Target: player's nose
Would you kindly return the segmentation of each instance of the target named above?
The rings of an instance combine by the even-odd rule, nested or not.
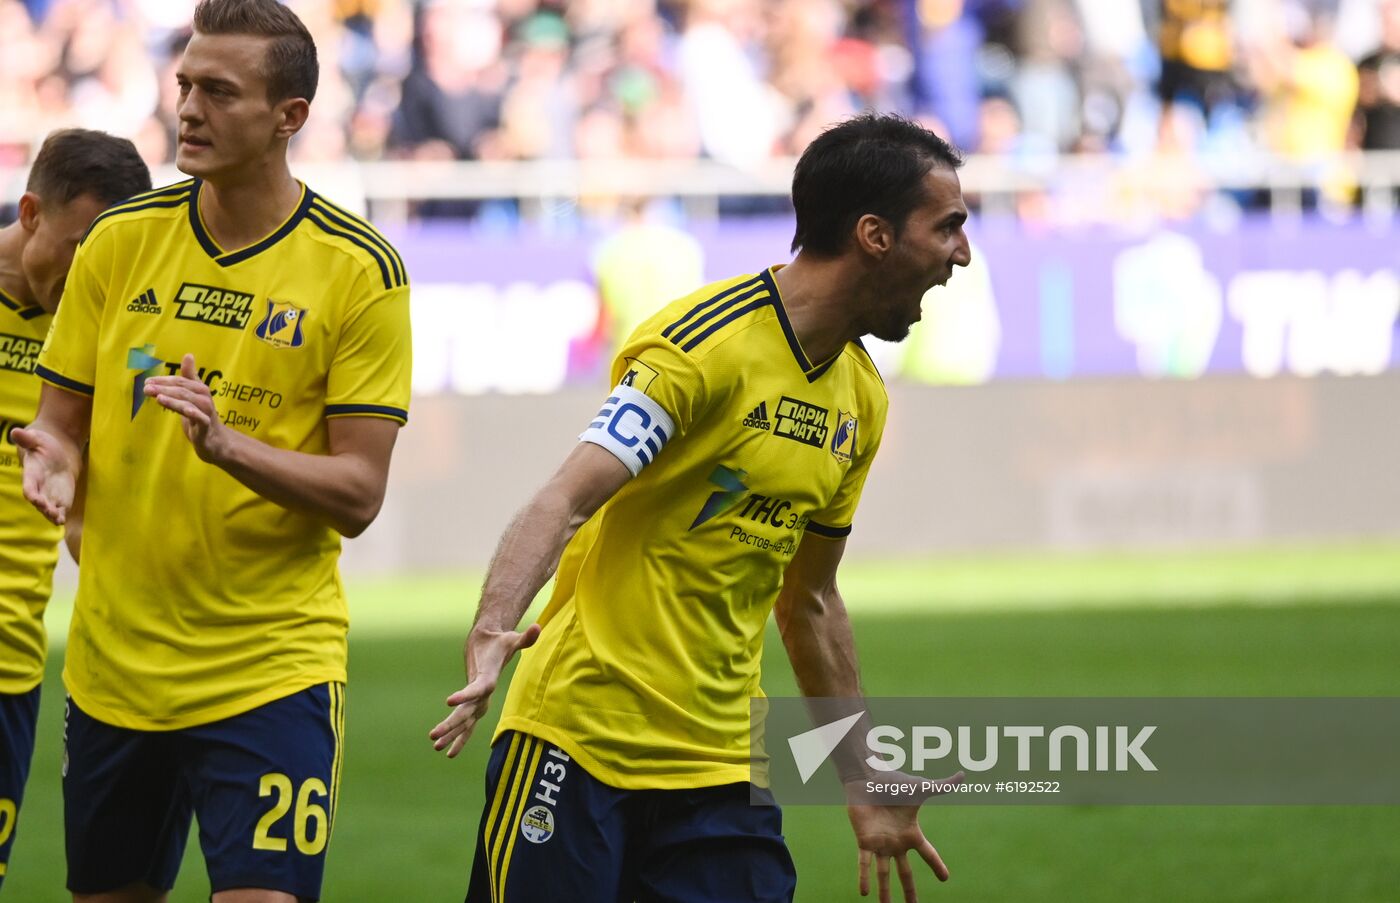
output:
[[[198,99],[199,92],[191,89],[179,102],[177,108],[177,118],[183,122],[198,122],[203,120],[201,103]]]
[[[952,256],[951,261],[955,266],[966,267],[970,265],[972,259],[970,243],[965,233],[960,230],[958,245]]]

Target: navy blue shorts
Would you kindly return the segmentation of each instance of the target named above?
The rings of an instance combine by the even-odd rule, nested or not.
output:
[[[2,886],[9,862],[34,745],[36,724],[41,689],[37,686],[24,694],[0,694],[0,886]]]
[[[494,745],[486,773],[486,800],[466,899],[467,903],[535,903],[542,900],[581,903],[789,903],[795,891],[795,869],[781,832],[781,810],[775,805],[751,805],[751,784],[741,783],[686,790],[621,790],[599,782],[555,745],[512,730],[502,735]]]
[[[189,832],[191,815],[196,815],[212,893],[241,887],[277,890],[312,900],[318,899],[336,803],[341,764],[344,696],[343,684],[321,684],[221,721],[179,730],[155,732],[117,728],[90,717],[69,698],[65,714],[64,801],[69,890],[87,894],[111,891],[139,881],[162,890],[173,886]]]

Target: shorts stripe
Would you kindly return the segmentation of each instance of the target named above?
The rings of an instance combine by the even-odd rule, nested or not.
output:
[[[330,724],[334,739],[334,749],[330,777],[329,799],[330,811],[329,817],[330,821],[329,830],[333,832],[337,811],[341,771],[343,764],[344,700],[344,684],[330,682],[328,686],[330,702],[329,715]]]
[[[501,879],[502,861],[509,838],[513,833],[513,826],[518,818],[518,806],[522,788],[527,778],[528,765],[539,741],[533,737],[527,737],[520,754],[501,816],[491,858],[492,867],[490,872],[493,894],[498,901],[504,901],[504,884]]]
[[[338,684],[340,699],[338,729],[337,737],[339,754],[334,775],[337,804],[339,797],[339,793],[344,763],[344,746],[346,711],[346,684]]]
[[[494,857],[502,810],[502,804],[506,796],[507,788],[513,779],[523,735],[517,732],[512,734],[509,748],[503,761],[501,770],[497,778],[495,792],[487,820],[484,826],[482,842],[488,853],[486,857],[489,873],[492,902],[496,903]]]
[[[530,794],[543,751],[544,742],[532,737],[532,753],[529,766],[522,771],[523,781],[512,813],[506,827],[509,837],[505,850],[498,867],[499,873],[498,883],[499,899],[504,901],[511,855],[520,831],[516,829]]]

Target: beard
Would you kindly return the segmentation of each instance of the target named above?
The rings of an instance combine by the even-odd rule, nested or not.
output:
[[[891,316],[883,321],[872,325],[867,333],[878,339],[888,342],[902,342],[910,333],[912,324],[902,317],[898,318]]]
[[[924,276],[901,275],[885,281],[879,290],[880,295],[890,305],[880,310],[870,311],[865,324],[865,333],[883,341],[899,342],[908,337],[912,324],[919,319],[924,291]]]

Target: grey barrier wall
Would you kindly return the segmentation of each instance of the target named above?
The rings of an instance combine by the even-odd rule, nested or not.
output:
[[[1212,377],[1191,381],[1000,382],[971,389],[890,385],[890,415],[882,449],[870,476],[850,542],[849,555],[916,555],[968,550],[1031,550],[1243,545],[1276,542],[1400,537],[1400,373],[1375,377],[1260,380],[1246,377]],[[385,509],[369,532],[346,546],[345,570],[364,573],[484,567],[507,521],[563,459],[605,395],[602,390],[573,390],[550,395],[431,396],[414,399],[410,426],[400,436]]]

